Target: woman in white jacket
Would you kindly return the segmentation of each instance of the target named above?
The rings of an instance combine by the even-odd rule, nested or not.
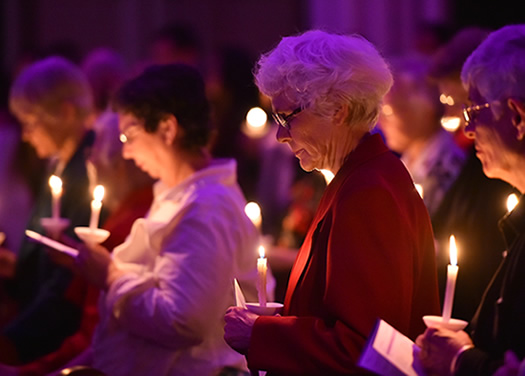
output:
[[[118,112],[124,158],[133,159],[136,165],[158,181],[154,188],[154,200],[147,216],[136,221],[126,241],[114,249],[112,257],[103,247],[90,245],[81,249],[77,264],[85,276],[104,291],[100,301],[100,321],[92,343],[92,366],[111,376],[128,375],[217,375],[225,366],[246,370],[244,359],[228,347],[223,338],[223,314],[234,300],[233,279],[238,279],[248,299],[255,300],[256,261],[259,234],[244,212],[245,200],[237,183],[235,160],[213,160],[207,149],[211,130],[209,126],[209,110],[200,73],[188,66],[175,64],[149,68],[140,76],[124,84],[116,95],[114,106]]]

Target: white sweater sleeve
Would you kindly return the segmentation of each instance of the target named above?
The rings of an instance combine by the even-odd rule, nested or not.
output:
[[[221,211],[221,205],[212,208],[207,205],[193,204],[186,208],[181,218],[177,218],[175,226],[167,226],[169,232],[164,235],[159,254],[155,258],[152,268],[142,273],[129,273],[117,280],[110,288],[106,297],[106,304],[112,312],[119,325],[135,335],[171,348],[190,346],[200,343],[208,332],[222,326],[222,319],[226,308],[234,302],[231,291],[234,269],[234,253],[239,243],[236,239],[240,234],[234,218],[226,209]]]

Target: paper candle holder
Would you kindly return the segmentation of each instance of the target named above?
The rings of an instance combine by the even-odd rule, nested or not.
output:
[[[74,230],[76,235],[85,243],[98,244],[102,243],[110,236],[110,232],[104,229],[79,226],[74,228]]]

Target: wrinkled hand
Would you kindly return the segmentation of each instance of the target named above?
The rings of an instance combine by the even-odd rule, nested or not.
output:
[[[462,331],[456,332],[441,328],[427,328],[425,332],[416,338],[416,344],[422,348],[418,356],[422,366],[429,375],[437,375],[446,376],[450,375],[450,368],[452,360],[459,349],[466,345],[472,345],[472,341],[466,332]]]
[[[225,319],[224,338],[228,345],[238,352],[244,355],[247,354],[250,342],[253,325],[259,316],[241,307],[230,307],[226,312],[224,319]]]
[[[78,246],[79,253],[75,261],[75,266],[78,272],[90,283],[103,290],[107,290],[113,281],[123,274],[113,261],[109,252],[107,249],[97,244],[82,244]]]
[[[505,361],[503,366],[502,366],[495,372],[493,376],[525,376],[525,360],[520,362],[517,356],[511,351],[506,351],[504,359]]]
[[[0,247],[0,278],[11,278],[15,275],[16,256],[13,252],[6,248]]]

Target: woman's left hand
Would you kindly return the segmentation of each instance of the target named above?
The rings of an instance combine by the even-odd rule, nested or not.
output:
[[[244,308],[238,307],[230,307],[225,314],[225,325],[224,332],[225,330],[224,338],[227,343],[235,350],[243,355],[247,354],[250,342],[253,325],[259,316],[251,312]]]
[[[440,328],[427,328],[425,332],[416,339],[416,344],[422,348],[419,354],[419,359],[423,367],[428,374],[437,375],[450,375],[450,369],[453,358],[462,347],[472,345],[472,341],[466,332],[462,331],[456,332]]]
[[[107,290],[113,281],[123,274],[114,263],[108,250],[105,248],[97,244],[83,244],[78,247],[79,253],[75,261],[76,269],[93,285],[103,290]]]

